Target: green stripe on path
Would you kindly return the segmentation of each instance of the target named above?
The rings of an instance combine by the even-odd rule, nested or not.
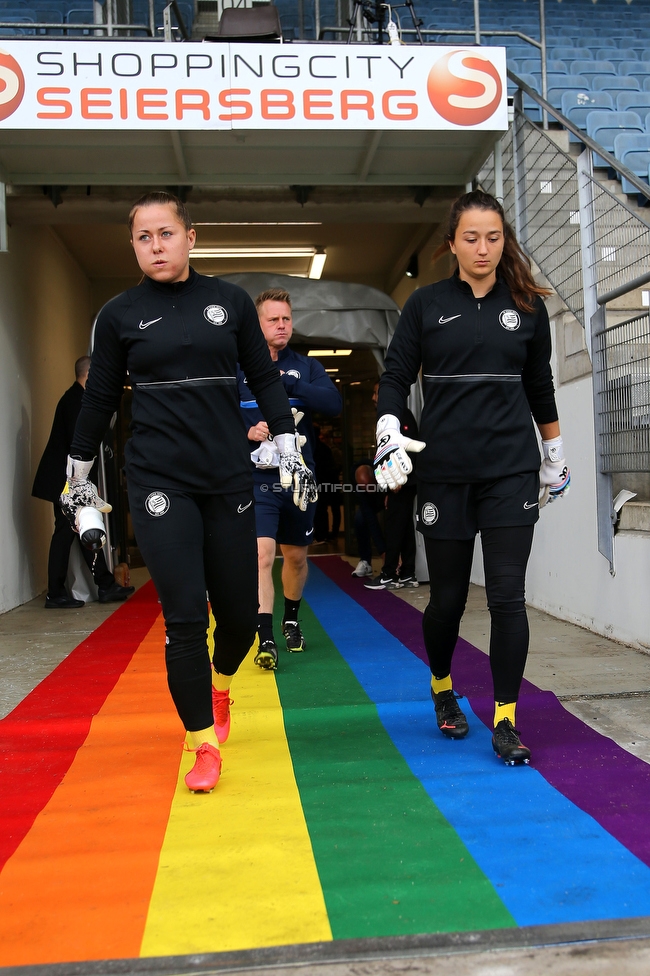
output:
[[[447,820],[439,812],[388,736],[371,701],[304,600],[299,614],[308,649],[304,654],[290,655],[283,650],[284,642],[280,640],[280,664],[276,676],[292,760],[334,938],[338,939],[511,927],[516,923]],[[281,600],[276,604],[276,633],[280,635]]]

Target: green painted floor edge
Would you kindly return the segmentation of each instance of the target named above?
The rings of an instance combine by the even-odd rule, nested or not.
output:
[[[305,601],[301,603],[300,618],[307,645],[306,653],[290,655],[284,649],[280,625],[283,605],[281,597],[276,602],[275,626],[280,656],[276,677],[293,766],[334,938],[339,939],[516,927],[515,921],[448,821],[443,817],[392,742],[380,720],[375,707]],[[276,578],[276,594],[282,591]]]

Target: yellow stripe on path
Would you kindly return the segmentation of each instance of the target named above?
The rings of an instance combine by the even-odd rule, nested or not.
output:
[[[233,681],[232,730],[228,741],[222,748],[223,774],[213,794],[190,794],[182,779],[195,759],[190,752],[183,758],[146,923],[140,955],[153,956],[228,951],[266,946],[332,940],[332,935],[290,757],[275,677],[253,665],[252,650]]]

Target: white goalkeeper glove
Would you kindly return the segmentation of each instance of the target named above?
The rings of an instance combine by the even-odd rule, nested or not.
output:
[[[85,461],[68,456],[66,472],[67,480],[59,500],[60,506],[75,532],[77,532],[84,547],[93,550],[101,549],[106,542],[104,523],[100,513],[109,513],[113,508],[98,495],[96,486],[88,478],[95,460]]]
[[[408,456],[407,452],[418,453],[426,447],[426,443],[421,441],[408,438],[400,432],[400,424],[397,417],[388,414],[382,416],[377,423],[376,432],[376,453],[373,466],[378,487],[394,490],[405,484],[409,475],[413,469],[412,461]]]
[[[293,502],[302,511],[306,511],[308,503],[315,502],[318,497],[316,482],[313,474],[305,463],[301,453],[300,435],[296,434],[279,434],[274,437],[273,441],[279,452],[279,480],[283,489],[293,489]]]
[[[541,441],[544,455],[540,470],[540,492],[539,505],[540,509],[546,505],[565,495],[569,492],[571,479],[570,471],[564,457],[563,439],[559,436],[553,439]]]
[[[279,467],[280,459],[279,449],[270,435],[268,439],[260,444],[258,448],[251,453],[251,459],[258,469],[273,469]],[[292,407],[292,412],[296,428],[305,415]],[[299,434],[298,439],[300,449],[306,443],[307,437]]]

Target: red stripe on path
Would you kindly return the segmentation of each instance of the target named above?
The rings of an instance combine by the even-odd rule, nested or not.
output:
[[[80,644],[0,723],[0,794],[2,801],[0,816],[0,870],[19,845],[67,772],[78,750],[86,739],[92,721],[161,611],[154,585],[149,581]]]

